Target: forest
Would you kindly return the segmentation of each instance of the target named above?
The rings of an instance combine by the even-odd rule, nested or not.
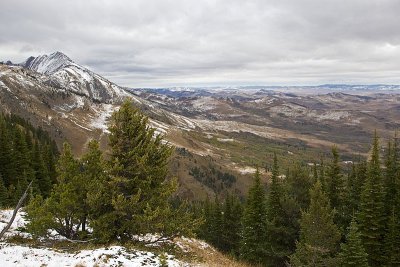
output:
[[[4,207],[14,206],[30,181],[34,180],[25,209],[27,222],[26,229],[35,238],[45,238],[52,230],[71,240],[81,240],[102,244],[135,242],[138,235],[157,232],[161,241],[179,236],[196,237],[205,240],[219,250],[244,263],[263,266],[400,266],[400,168],[398,142],[397,137],[390,141],[383,155],[375,132],[369,161],[360,159],[352,164],[350,170],[343,170],[339,163],[339,154],[336,147],[332,147],[332,159],[328,162],[321,161],[310,169],[299,164],[292,165],[283,176],[279,166],[279,158],[275,155],[269,184],[262,184],[258,169],[244,201],[232,193],[221,199],[217,197],[199,202],[190,202],[178,198],[174,193],[179,188],[176,177],[169,179],[167,163],[174,148],[166,142],[147,125],[148,119],[137,107],[127,102],[112,115],[112,123],[109,129],[109,151],[103,154],[96,140],[91,140],[87,146],[87,152],[79,159],[73,155],[69,144],[65,143],[60,154],[55,144],[40,128],[36,129],[26,121],[16,116],[0,115],[0,204]],[[197,170],[191,170],[202,179],[208,179]],[[224,177],[228,182],[234,178]]]

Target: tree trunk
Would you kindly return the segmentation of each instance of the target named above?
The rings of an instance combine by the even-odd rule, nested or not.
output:
[[[28,193],[28,191],[33,181],[33,179],[29,184],[23,195],[21,197],[15,209],[14,210],[12,217],[6,227],[1,231],[0,235],[0,239],[2,238],[6,231],[8,231],[12,224],[15,218],[18,211],[22,205],[22,204],[26,197]]]

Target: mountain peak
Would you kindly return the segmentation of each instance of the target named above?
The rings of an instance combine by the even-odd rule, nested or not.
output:
[[[30,57],[23,63],[24,67],[33,71],[34,71],[45,74],[51,74],[62,68],[66,67],[66,66],[74,64],[74,62],[67,56],[64,53],[57,51],[49,55],[43,55],[36,57]]]

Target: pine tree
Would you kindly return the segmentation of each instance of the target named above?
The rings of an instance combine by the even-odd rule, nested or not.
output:
[[[313,184],[315,184],[319,178],[318,177],[318,172],[317,165],[314,161],[313,168]]]
[[[389,217],[387,231],[385,241],[385,247],[388,261],[387,266],[400,266],[400,188],[400,171],[398,149],[398,144],[397,133],[396,133],[393,145],[394,146],[388,145],[388,152],[386,158],[385,186],[386,196],[385,204],[387,216]]]
[[[254,177],[254,181],[249,189],[244,210],[242,221],[243,232],[242,233],[242,240],[240,250],[240,258],[252,264],[266,264],[268,252],[265,246],[266,234],[266,213],[265,194],[265,190],[261,183],[259,170],[257,169]]]
[[[167,181],[168,172],[167,163],[173,149],[168,143],[163,143],[162,135],[155,135],[154,130],[147,126],[148,119],[138,108],[127,101],[121,108],[112,115],[113,125],[109,128],[110,132],[109,137],[110,155],[108,166],[110,177],[102,187],[109,191],[102,194],[111,196],[106,205],[107,209],[94,221],[94,234],[101,238],[104,243],[119,238],[123,241],[131,240],[133,236],[142,233],[158,233],[164,236],[174,236],[178,230],[181,235],[191,235],[193,228],[199,224],[192,221],[183,223],[182,218],[188,218],[184,208],[186,204],[176,210],[172,210],[167,200],[178,187],[176,178]],[[182,214],[175,213],[180,211]]]
[[[33,146],[32,157],[31,161],[32,163],[32,167],[34,171],[35,179],[38,184],[39,189],[44,198],[47,198],[50,194],[50,193],[52,186],[49,175],[48,176],[47,170],[44,164],[41,151],[39,147],[39,143],[36,139]]]
[[[326,194],[330,201],[330,205],[335,211],[335,223],[344,230],[346,225],[345,224],[344,205],[345,181],[341,172],[340,167],[338,162],[339,160],[339,154],[335,146],[332,148],[332,152],[333,160],[329,166],[326,177],[327,178],[326,183]]]
[[[82,188],[82,180],[79,163],[74,157],[71,151],[70,145],[64,142],[62,155],[60,157],[58,165],[58,181],[51,193],[51,196],[46,200],[45,207],[45,211],[51,214],[54,222],[54,229],[61,235],[73,239],[78,238],[77,233],[80,227],[82,215],[87,212],[82,204],[84,201],[83,197],[80,193]]]
[[[283,189],[280,181],[278,177],[279,173],[279,170],[276,153],[274,155],[274,162],[272,170],[272,174],[270,187],[270,191],[268,196],[267,205],[267,237],[268,237],[266,246],[269,252],[269,261],[271,266],[285,266],[285,262],[288,260],[288,256],[292,253],[290,244],[291,240],[289,236],[291,232],[285,212],[282,206],[282,201]]]
[[[341,243],[341,251],[339,254],[339,258],[341,262],[341,266],[346,267],[360,267],[358,266],[368,267],[368,255],[365,251],[362,245],[360,233],[358,231],[358,227],[354,217],[351,221],[348,234],[346,236],[346,243]]]
[[[290,169],[290,174],[288,175],[286,180],[287,194],[295,200],[299,204],[300,209],[305,210],[309,207],[310,201],[310,190],[312,186],[312,180],[307,170],[298,164],[297,164]]]
[[[240,247],[241,219],[243,210],[242,205],[240,201],[236,196],[228,194],[225,200],[223,211],[224,211],[223,216],[223,251],[230,253],[234,256],[238,256],[239,248]]]
[[[321,183],[323,191],[326,192],[327,187],[326,180],[325,168],[324,159],[323,155],[321,155],[320,164],[319,173],[319,177],[318,177]]]
[[[46,171],[49,177],[51,184],[56,184],[57,180],[56,161],[53,149],[51,145],[47,144],[44,148],[42,152],[43,153],[42,158],[43,158],[46,169]]]
[[[334,256],[338,248],[338,244],[340,239],[340,233],[333,221],[334,214],[330,207],[328,198],[324,195],[320,181],[318,181],[310,192],[311,198],[310,206],[307,212],[303,212],[300,222],[301,228],[300,241],[296,243],[296,251],[290,258],[290,262],[292,266],[337,266],[337,261]]]
[[[0,208],[4,208],[9,204],[8,197],[8,193],[3,181],[2,175],[0,173]]]
[[[223,224],[222,209],[221,204],[219,200],[217,195],[216,195],[214,200],[214,204],[212,205],[211,214],[210,229],[211,227],[210,237],[210,241],[212,245],[221,250],[223,250]]]
[[[25,136],[17,126],[14,129],[14,140],[13,145],[14,143],[13,151],[14,157],[13,155],[14,160],[13,165],[15,177],[10,177],[10,184],[17,185],[18,182],[23,182],[23,180],[30,181],[34,178],[34,173],[31,167],[30,157],[30,153],[26,145]],[[37,183],[33,187],[35,191],[39,191]]]
[[[5,187],[8,188],[13,181],[16,174],[16,169],[12,163],[15,161],[13,157],[12,150],[12,145],[10,136],[6,126],[6,122],[4,116],[0,114],[0,174],[2,175]]]
[[[363,245],[368,255],[368,261],[370,266],[382,266],[385,262],[385,254],[384,243],[385,229],[387,221],[387,217],[385,213],[385,209],[384,205],[385,195],[381,172],[380,165],[378,143],[378,138],[375,131],[372,153],[368,168],[367,179],[362,188],[361,203],[360,203],[358,219],[359,223],[359,228]]]

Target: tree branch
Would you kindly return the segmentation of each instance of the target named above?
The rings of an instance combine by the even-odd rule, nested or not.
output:
[[[28,191],[33,181],[33,179],[29,184],[23,195],[21,197],[16,207],[13,212],[13,214],[9,222],[5,228],[1,231],[0,236],[0,238],[1,240],[6,231],[8,231],[12,224],[15,218],[18,211],[22,205],[22,204],[26,197],[28,193]]]

